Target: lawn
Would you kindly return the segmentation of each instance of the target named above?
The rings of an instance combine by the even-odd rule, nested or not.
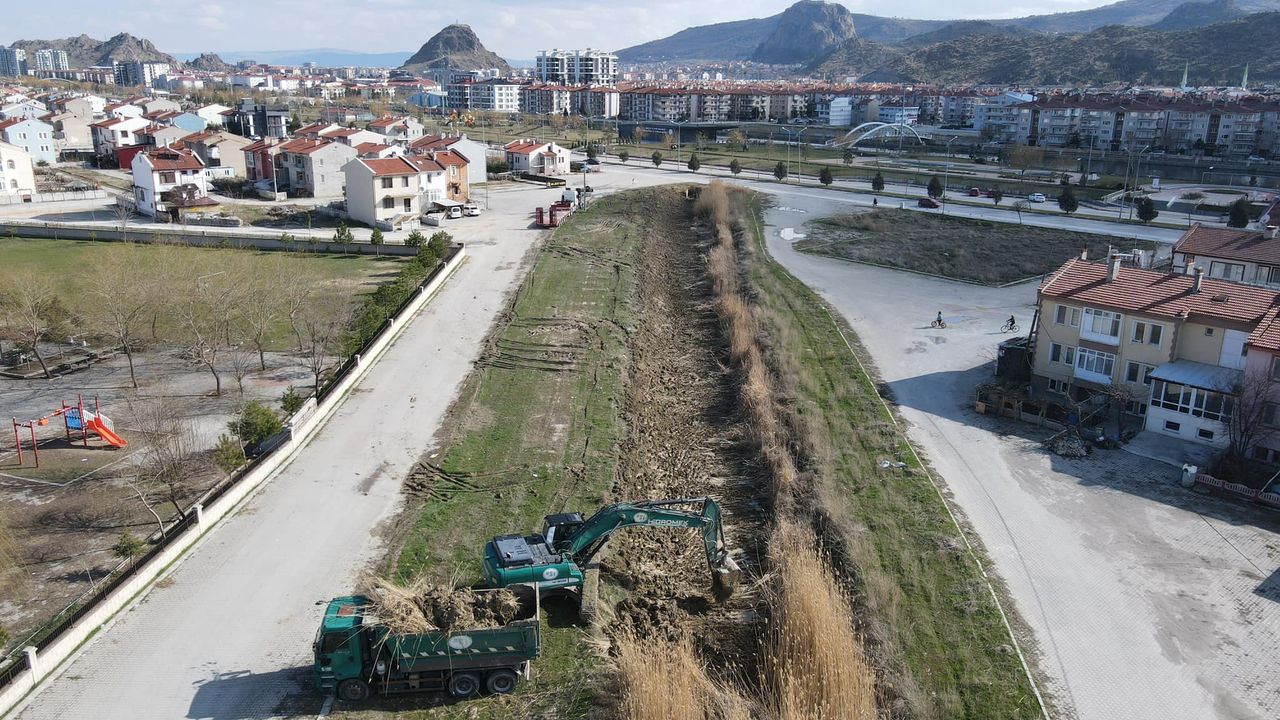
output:
[[[576,213],[551,237],[513,301],[507,321],[493,332],[477,366],[460,393],[439,452],[428,457],[407,484],[412,497],[397,539],[401,549],[387,558],[386,571],[406,576],[427,573],[442,581],[467,584],[480,581],[480,558],[484,543],[494,535],[537,528],[546,513],[570,510],[589,512],[603,503],[604,493],[614,478],[623,424],[619,417],[636,280],[630,262],[645,236],[644,223],[626,215],[629,207],[644,207],[635,193],[603,199],[590,209]],[[551,606],[544,624],[542,657],[534,664],[532,680],[511,696],[492,697],[429,709],[440,697],[425,696],[385,702],[373,709],[340,711],[340,717],[484,718],[541,717],[582,718],[592,706],[598,664],[586,641],[589,629],[572,623],[575,610],[562,604]]]
[[[108,250],[110,243],[86,241],[11,238],[0,238],[0,268],[46,276],[58,284],[60,300],[72,313],[82,313],[94,300],[87,291],[95,284],[94,270],[95,260]],[[394,279],[404,261],[400,258],[347,255],[324,255],[298,252],[287,254],[290,277],[306,278],[313,283],[317,296],[355,296],[369,291],[380,284]],[[165,246],[164,251],[175,253],[177,262],[186,265],[198,262],[219,268],[232,254],[249,253],[268,261],[283,258],[283,254],[230,249],[218,249]],[[280,316],[275,329],[270,334],[270,349],[288,349],[291,335],[287,317]]]
[[[796,243],[797,250],[843,259],[903,269],[988,285],[1000,285],[1042,275],[1088,247],[1090,257],[1103,257],[1117,239],[1093,234],[892,209],[882,209],[868,212],[835,216],[809,221],[804,227],[805,238]],[[1133,248],[1153,249],[1154,243],[1126,238],[1121,249],[1127,251]]]
[[[757,198],[752,232],[755,249],[749,275],[764,309],[765,325],[785,392],[792,397],[809,470],[820,479],[817,505],[822,509],[831,550],[846,561],[842,572],[854,585],[857,611],[890,697],[906,704],[906,716],[925,718],[1038,718],[1041,711],[1018,657],[1011,650],[1011,638],[975,560],[968,552],[943,500],[880,399],[876,385],[854,353],[856,337],[812,291],[769,257],[764,242]],[[907,468],[885,470],[878,465],[883,457],[905,462]]]

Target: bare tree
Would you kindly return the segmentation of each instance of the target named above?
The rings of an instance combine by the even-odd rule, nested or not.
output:
[[[1114,415],[1116,423],[1117,440],[1123,435],[1125,428],[1125,418],[1129,404],[1138,401],[1138,394],[1131,386],[1123,383],[1114,383],[1105,388],[1103,392]]]
[[[313,278],[299,268],[293,273],[279,279],[278,289],[282,310],[287,316],[297,343],[298,352],[305,352],[302,321],[302,314],[311,299],[313,283]]]
[[[55,284],[47,277],[34,273],[7,272],[0,276],[0,333],[21,349],[33,354],[47,379],[53,377],[38,346],[51,335],[65,328],[70,319],[70,315],[62,304]]]
[[[287,304],[289,293],[281,290],[302,285],[306,289],[306,280],[292,276],[298,269],[296,260],[277,254],[254,264],[249,281],[249,290],[245,295],[241,313],[245,322],[247,337],[258,354],[259,370],[266,371],[265,346],[268,336],[283,313],[291,311]],[[300,334],[295,326],[294,331],[301,347]],[[301,309],[300,302],[294,313]]]
[[[1275,417],[1277,402],[1280,398],[1273,396],[1271,379],[1265,371],[1247,371],[1238,383],[1222,392],[1229,397],[1223,402],[1230,404],[1224,422],[1228,437],[1228,443],[1221,462],[1228,474],[1234,474],[1243,469],[1249,452],[1261,442],[1270,438],[1275,432],[1273,426],[1280,418]]]
[[[153,284],[157,281],[154,264],[149,253],[136,246],[127,244],[114,244],[105,248],[98,259],[89,292],[95,297],[88,314],[93,324],[119,344],[127,357],[132,387],[138,388],[133,352],[140,339],[138,335],[157,299]]]
[[[179,519],[185,519],[188,513],[181,500],[190,487],[192,478],[202,469],[202,460],[197,452],[198,444],[193,426],[187,418],[184,406],[174,398],[161,397],[133,405],[134,419],[143,436],[136,466],[138,475],[130,483],[130,487],[159,524],[163,536],[163,523],[155,505],[168,501]]]
[[[127,228],[134,213],[134,207],[127,201],[122,202],[122,198],[117,198],[115,203],[112,207],[112,212],[118,223],[120,228],[122,241],[127,241]]]
[[[231,326],[239,299],[238,276],[237,269],[229,266],[224,269],[183,278],[184,290],[175,308],[183,331],[183,340],[190,358],[207,369],[215,380],[215,395],[222,395],[221,378],[218,367],[220,353],[230,346]],[[191,265],[189,273],[198,273],[209,266]]]
[[[313,376],[313,390],[318,397],[321,377],[340,350],[345,329],[349,326],[352,308],[348,300],[341,297],[327,296],[305,306],[299,318],[305,344],[304,351],[308,366]]]

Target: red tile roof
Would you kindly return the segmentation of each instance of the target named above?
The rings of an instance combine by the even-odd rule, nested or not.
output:
[[[17,124],[26,118],[11,118],[4,120],[0,120],[0,132],[8,128]]]
[[[1122,266],[1115,281],[1107,281],[1107,264],[1103,262],[1089,262],[1074,258],[1069,260],[1042,283],[1039,291],[1041,296],[1129,312],[1176,318],[1195,318],[1255,324],[1280,303],[1280,293],[1262,288],[1205,278],[1200,292],[1194,292],[1194,277],[1187,275],[1176,275]]]
[[[1268,239],[1263,231],[1206,227],[1196,224],[1182,235],[1174,247],[1173,251],[1198,256],[1208,256],[1241,261],[1280,265],[1280,238]]]
[[[358,153],[362,155],[371,154],[376,154],[392,147],[392,146],[380,143],[372,142],[367,142],[356,145],[355,148]]]
[[[1280,351],[1280,308],[1272,308],[1263,318],[1247,340],[1247,344],[1264,349],[1274,351]]]
[[[308,155],[320,149],[333,144],[331,141],[306,138],[300,138],[287,141],[279,145],[280,152],[296,154]]]
[[[202,162],[190,150],[172,147],[158,148],[142,153],[150,163],[155,171],[178,171],[199,170],[204,167]]]
[[[533,140],[518,140],[508,143],[504,148],[506,151],[520,154],[531,154],[547,145],[549,143]]]
[[[384,159],[368,158],[359,161],[370,169],[375,177],[384,176],[415,175],[419,173],[420,169],[406,158],[397,157]]]

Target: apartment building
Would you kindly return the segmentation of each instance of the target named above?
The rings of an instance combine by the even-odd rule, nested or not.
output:
[[[520,113],[520,84],[501,79],[490,79],[470,84],[470,109],[484,110],[502,113]]]
[[[284,142],[277,146],[275,177],[281,189],[287,186],[291,195],[309,197],[337,197],[343,195],[345,179],[342,169],[346,164],[357,157],[357,151],[352,147],[336,141],[300,138]]]
[[[9,76],[14,77],[26,75],[28,71],[27,58],[25,50],[0,47],[0,76]]]
[[[70,69],[68,55],[66,50],[46,48],[35,51],[34,56],[34,66],[37,71],[66,71]]]
[[[38,119],[19,116],[0,121],[0,140],[23,149],[37,163],[54,164],[59,157],[54,137],[53,125]]]
[[[554,84],[533,84],[522,86],[519,91],[520,105],[522,112],[539,115],[566,114],[572,109],[573,89],[567,86]]]
[[[1081,402],[1120,385],[1133,392],[1126,412],[1143,419],[1146,430],[1222,447],[1228,441],[1226,425],[1235,401],[1232,395],[1243,380],[1251,343],[1276,315],[1280,294],[1273,290],[1207,278],[1200,268],[1192,274],[1167,274],[1123,265],[1117,256],[1104,263],[1073,259],[1048,276],[1038,291],[1038,321],[1033,339],[1032,387],[1047,397]]]
[[[535,63],[535,77],[543,83],[563,85],[614,85],[618,77],[618,57],[611,53],[589,49],[581,50],[562,50],[556,49],[539,51]]]

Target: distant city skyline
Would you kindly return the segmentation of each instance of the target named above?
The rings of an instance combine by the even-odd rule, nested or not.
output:
[[[774,15],[796,0],[704,0],[698,4],[672,0],[598,2],[594,0],[472,0],[457,8],[422,0],[269,0],[222,0],[180,9],[163,0],[138,0],[114,5],[88,0],[64,0],[48,6],[24,6],[21,12],[0,13],[4,20],[0,43],[7,45],[17,40],[53,39],[86,34],[102,41],[122,31],[149,40],[165,53],[187,55],[205,52],[236,52],[328,48],[364,52],[414,51],[441,28],[453,22],[470,24],[487,48],[509,59],[531,59],[539,49],[589,47],[613,51],[673,34],[686,27]],[[1108,5],[1115,0],[1048,0],[1012,6],[998,0],[972,0],[963,4],[938,0],[847,0],[841,3],[855,13],[926,19],[986,19],[1073,11]]]

